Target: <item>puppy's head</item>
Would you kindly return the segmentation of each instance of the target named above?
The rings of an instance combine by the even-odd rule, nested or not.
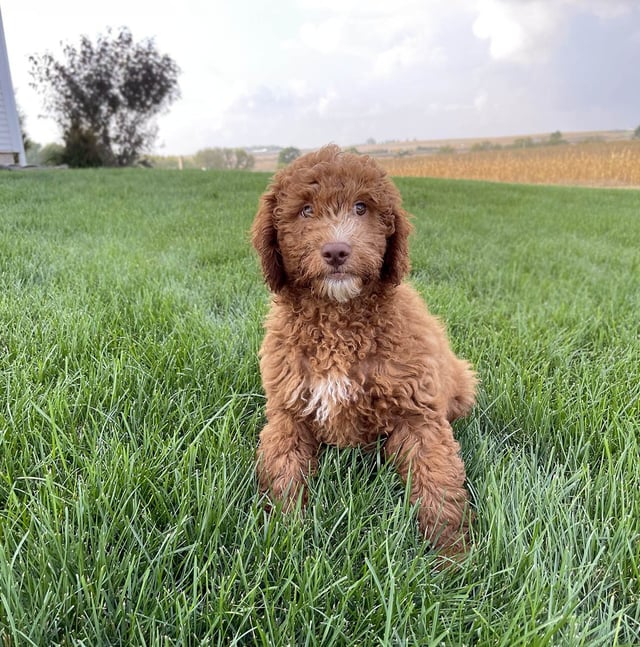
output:
[[[336,146],[332,145],[301,157],[275,175],[271,184],[261,198],[259,208],[252,227],[252,242],[260,256],[263,272],[270,289],[277,293],[287,286],[308,290],[317,297],[344,302],[359,295],[367,287],[373,287],[377,284],[399,284],[409,268],[407,239],[411,229],[406,212],[401,208],[401,196],[382,168],[370,157],[344,153]]]

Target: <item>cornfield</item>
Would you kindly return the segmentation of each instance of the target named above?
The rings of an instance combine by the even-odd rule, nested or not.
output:
[[[392,158],[379,158],[380,163],[393,175],[402,176],[455,178],[521,183],[560,184],[621,187],[640,187],[640,141],[623,141],[621,142],[571,144],[521,149],[505,149],[492,151],[420,155]]]

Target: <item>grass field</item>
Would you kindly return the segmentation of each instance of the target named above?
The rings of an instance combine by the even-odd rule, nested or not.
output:
[[[417,536],[415,514],[399,481],[378,455],[327,449],[303,519],[263,513],[253,477],[253,455],[264,409],[256,358],[267,299],[246,234],[267,176],[258,174],[152,171],[144,170],[6,173],[0,176],[0,640],[1,647],[32,645],[335,645],[628,646],[640,644],[640,192],[520,186],[405,178],[398,181],[408,210],[415,214],[411,278],[435,312],[446,318],[455,351],[473,361],[483,381],[478,405],[469,419],[456,423],[477,516],[472,554],[456,568],[437,570],[435,557]]]

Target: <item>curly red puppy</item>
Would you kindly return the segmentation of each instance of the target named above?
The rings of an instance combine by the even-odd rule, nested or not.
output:
[[[369,157],[343,153],[333,145],[302,157],[277,173],[261,200],[252,230],[252,241],[260,256],[263,272],[274,297],[260,354],[260,366],[266,397],[267,423],[260,435],[257,470],[261,489],[288,505],[305,495],[304,484],[317,468],[319,447],[324,443],[341,447],[370,446],[383,437],[385,454],[393,459],[403,480],[410,479],[411,502],[419,502],[418,515],[421,531],[436,546],[452,553],[463,550],[467,536],[467,493],[464,487],[465,471],[450,422],[468,413],[475,402],[476,378],[468,363],[454,356],[441,323],[430,314],[414,289],[401,281],[409,270],[408,239],[411,227],[398,190],[377,163]]]

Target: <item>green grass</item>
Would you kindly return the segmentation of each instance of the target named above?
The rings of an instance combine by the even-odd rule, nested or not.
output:
[[[475,363],[483,382],[474,415],[457,424],[477,516],[472,554],[458,567],[438,571],[435,557],[417,536],[415,513],[394,471],[375,454],[326,450],[305,517],[266,514],[256,493],[252,461],[264,407],[256,358],[268,299],[246,236],[267,177],[261,174],[101,170],[0,174],[0,643],[4,645],[400,645],[607,646],[640,644],[640,193],[422,180],[398,180],[408,210],[415,214],[412,281],[447,323],[455,350]]]

